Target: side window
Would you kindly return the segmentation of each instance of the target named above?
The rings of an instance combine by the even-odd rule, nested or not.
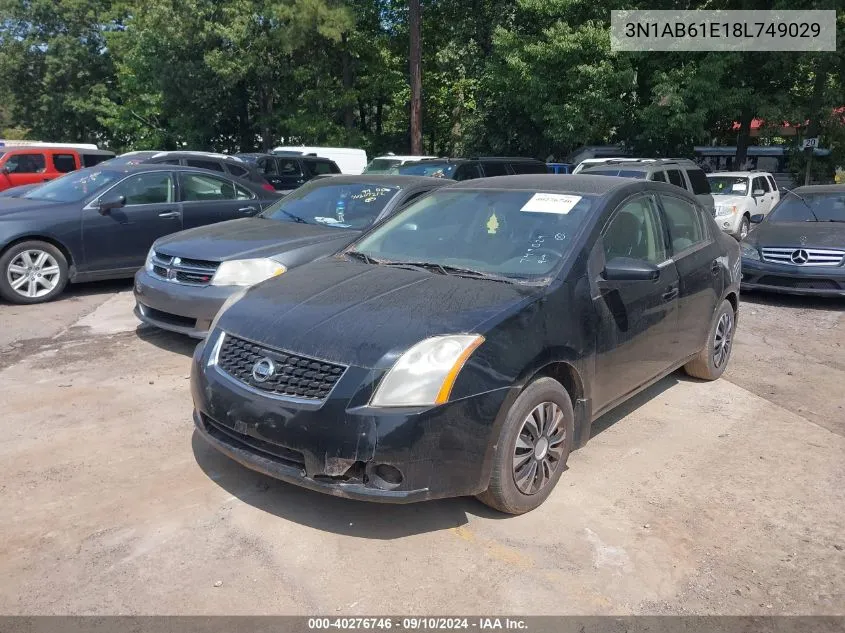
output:
[[[606,261],[619,257],[626,257],[644,260],[658,265],[667,259],[667,255],[660,215],[650,197],[641,197],[625,203],[615,212],[603,235],[603,243]]]
[[[699,169],[689,169],[686,173],[692,187],[692,193],[698,195],[711,193],[709,182],[703,170]]]
[[[53,163],[56,170],[61,173],[67,173],[76,170],[76,164],[75,157],[70,154],[53,154]]]
[[[208,201],[231,200],[236,198],[235,187],[231,182],[217,177],[194,173],[181,174],[181,180],[182,200],[186,202],[197,201]]]
[[[46,169],[46,162],[44,154],[31,153],[33,154],[20,154],[14,155],[8,158],[5,164],[10,173],[43,173]]]
[[[470,163],[458,166],[453,177],[454,180],[459,181],[468,180],[478,178],[481,176],[478,166],[475,164]]]
[[[708,234],[705,229],[704,222],[697,209],[692,203],[670,195],[660,194],[666,216],[670,238],[673,250],[675,254],[690,248],[707,240]]]
[[[280,176],[299,176],[303,174],[300,167],[299,161],[295,159],[280,159],[278,161],[278,170]]]
[[[509,164],[515,174],[525,174],[548,173],[548,171],[545,164],[539,164],[527,161],[525,162],[516,162]]]
[[[239,185],[235,184],[235,195],[236,199],[241,200],[247,200],[255,198],[255,196],[252,192],[245,188]]]
[[[508,174],[507,166],[505,162],[485,162],[481,164],[484,172],[485,177],[503,176]]]
[[[676,169],[671,169],[667,171],[668,178],[670,183],[679,187],[686,189],[684,179],[680,171]]]
[[[181,160],[177,158],[172,158],[168,159],[153,161],[157,164],[179,165],[181,164]]]
[[[331,168],[331,164],[327,161],[305,160],[305,162],[309,170],[312,174],[319,175],[330,174],[334,173]]]
[[[249,172],[246,168],[238,165],[228,164],[228,162],[226,166],[230,175],[237,177],[248,177]]]
[[[413,193],[407,198],[402,203],[400,208],[405,208],[418,199],[429,192],[429,190],[425,190],[419,191]]]
[[[663,171],[656,171],[651,174],[651,176],[650,180],[654,181],[663,182],[667,182],[666,177]]]
[[[156,204],[174,202],[172,175],[168,172],[151,172],[134,175],[126,179],[109,191],[108,197],[125,196],[127,206],[133,205]]]
[[[211,170],[215,171],[224,172],[223,166],[219,162],[215,161],[189,158],[185,161],[188,166]]]
[[[81,155],[83,167],[91,167],[96,165],[106,160],[110,159],[110,156],[103,154],[86,154]]]
[[[762,189],[764,193],[769,193],[770,189],[767,179],[763,177],[755,177],[753,180],[752,192],[755,190]]]
[[[257,163],[259,169],[263,174],[268,175],[277,175],[276,161],[272,158],[260,158]]]

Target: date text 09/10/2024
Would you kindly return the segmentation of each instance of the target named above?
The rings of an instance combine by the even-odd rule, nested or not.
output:
[[[479,618],[451,617],[404,617],[400,618],[378,617],[363,617],[321,618],[308,618],[307,625],[308,630],[328,630],[332,629],[353,630],[385,630],[392,629],[412,631],[417,630],[473,630],[525,630],[527,626],[524,620],[516,618],[483,617]]]

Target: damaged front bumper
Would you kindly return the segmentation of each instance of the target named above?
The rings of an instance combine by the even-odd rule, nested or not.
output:
[[[350,365],[325,401],[310,401],[268,396],[242,383],[207,361],[215,336],[195,352],[191,382],[196,430],[210,445],[246,467],[292,484],[340,497],[391,503],[406,503],[430,499],[477,494],[486,489],[490,471],[494,425],[508,392],[507,388],[424,409],[376,409],[367,404],[380,373]]]

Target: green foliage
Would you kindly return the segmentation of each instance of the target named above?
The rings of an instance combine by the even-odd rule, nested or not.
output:
[[[92,141],[118,149],[212,149],[220,151],[248,151],[285,143],[356,145],[373,153],[409,151],[408,0],[0,0],[0,127],[5,135],[60,141]],[[834,152],[833,163],[845,162],[845,127],[829,113],[845,103],[845,55],[842,48],[835,53],[613,53],[609,46],[609,12],[635,3],[604,0],[423,0],[423,130],[426,153],[464,155],[479,153],[518,154],[561,159],[585,144],[624,143],[643,155],[681,155],[715,139],[734,144],[738,136],[731,123],[758,117],[771,122],[762,143],[786,121],[818,134]],[[815,8],[822,0],[655,0],[650,7],[719,8]],[[845,41],[845,12],[838,13],[839,43]]]

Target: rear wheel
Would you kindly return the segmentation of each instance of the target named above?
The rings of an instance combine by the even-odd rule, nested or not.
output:
[[[0,257],[0,296],[11,302],[21,304],[32,304],[50,301],[62,292],[68,281],[68,265],[66,259],[59,249],[49,243],[38,241],[27,241],[15,245],[6,250]]]
[[[542,377],[529,384],[513,403],[500,434],[488,489],[477,497],[484,503],[500,511],[511,514],[523,514],[541,505],[549,495],[564,471],[572,445],[574,433],[574,416],[570,397],[562,385],[552,378]]]
[[[695,359],[685,365],[684,370],[688,375],[705,380],[714,380],[720,377],[726,368],[730,357],[736,325],[736,314],[733,307],[729,301],[724,300],[715,315],[709,333],[707,343]]]

